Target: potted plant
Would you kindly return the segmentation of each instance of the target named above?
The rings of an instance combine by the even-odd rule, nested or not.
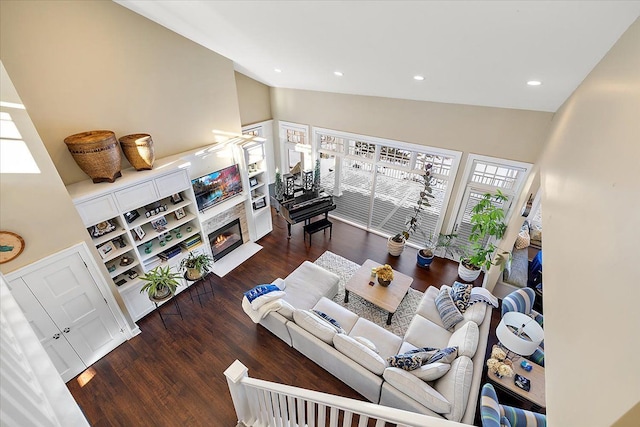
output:
[[[449,234],[444,234],[440,233],[436,239],[432,234],[427,237],[425,247],[417,252],[417,265],[424,268],[429,268],[435,256],[436,251],[441,248],[445,248],[445,253],[453,253],[455,239],[458,235],[453,233]]]
[[[377,267],[373,269],[377,275],[378,281],[381,286],[385,287],[389,286],[394,276],[392,268],[389,264],[384,264],[384,265]]]
[[[158,266],[139,278],[146,282],[141,289],[139,293],[147,292],[150,300],[157,302],[163,301],[174,295],[178,285],[179,274],[172,271],[169,266],[165,268]]]
[[[433,198],[431,184],[431,172],[432,164],[427,164],[425,167],[425,172],[422,176],[422,181],[423,187],[419,194],[419,195],[416,205],[413,209],[413,214],[405,221],[406,229],[388,239],[388,251],[391,256],[399,256],[403,251],[406,242],[409,238],[419,227],[420,217],[425,207],[429,207],[430,205],[428,199]]]
[[[477,205],[471,210],[471,234],[469,238],[470,245],[462,249],[463,254],[460,260],[458,269],[458,273],[461,279],[468,282],[474,281],[479,275],[482,268],[488,269],[492,263],[492,258],[496,248],[491,239],[501,239],[505,233],[506,225],[504,221],[504,211],[497,204],[501,205],[508,200],[499,189],[496,194],[486,193]],[[485,238],[489,238],[488,244],[483,244]]]
[[[186,280],[195,281],[201,278],[206,274],[213,263],[213,259],[208,255],[203,253],[197,255],[193,252],[190,252],[188,256],[182,259],[179,266],[181,270],[186,271]]]

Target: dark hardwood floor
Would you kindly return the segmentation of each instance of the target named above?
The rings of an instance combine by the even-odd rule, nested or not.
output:
[[[284,277],[305,260],[316,260],[326,249],[360,264],[368,258],[390,264],[397,270],[414,277],[413,287],[421,291],[432,285],[452,284],[457,277],[457,263],[437,258],[429,271],[416,267],[416,251],[408,247],[399,258],[388,256],[386,249],[386,239],[334,220],[332,239],[322,233],[314,234],[312,247],[304,244],[301,224],[294,226],[290,241],[286,237],[286,221],[273,213],[274,231],[258,242],[264,248],[246,262],[223,278],[213,277],[215,295],[203,296],[203,308],[184,291],[177,298],[185,320],[177,316],[165,316],[166,331],[157,313],[153,312],[138,322],[142,333],[117,348],[92,366],[88,373],[67,383],[69,389],[93,426],[235,426],[236,417],[223,372],[236,358],[248,367],[250,376],[257,378],[363,400],[361,396],[263,328],[251,322],[240,307],[242,293],[258,284],[269,283],[277,277]],[[168,313],[175,309],[171,303],[160,308]],[[92,379],[81,385],[92,374]]]

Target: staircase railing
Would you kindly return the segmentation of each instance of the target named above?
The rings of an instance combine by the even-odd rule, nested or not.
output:
[[[256,379],[248,377],[248,369],[238,359],[224,371],[239,422],[249,427],[337,427],[368,426],[383,427],[388,423],[403,427],[452,427],[465,425],[459,423],[393,408],[291,386]]]

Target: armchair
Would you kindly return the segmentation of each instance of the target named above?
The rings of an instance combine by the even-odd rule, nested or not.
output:
[[[544,327],[544,319],[543,315],[534,310],[533,307],[535,300],[535,291],[530,288],[523,288],[512,292],[502,300],[502,317],[506,313],[512,311],[516,311],[533,317],[541,327]],[[538,349],[531,355],[526,358],[537,364],[544,367],[544,341],[539,345],[543,349]]]
[[[546,427],[546,416],[542,414],[505,405],[501,405],[498,401],[494,387],[490,384],[485,384],[482,389],[481,393],[480,408],[482,427]]]

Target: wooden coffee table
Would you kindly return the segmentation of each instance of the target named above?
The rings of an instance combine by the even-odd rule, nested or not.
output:
[[[368,259],[364,263],[347,283],[345,287],[345,297],[344,302],[348,304],[349,292],[353,292],[368,301],[380,308],[388,312],[387,325],[390,325],[392,317],[413,282],[413,278],[394,270],[394,278],[388,287],[383,287],[374,278],[374,286],[369,285],[371,278],[371,269],[382,265],[381,263]]]
[[[537,411],[546,407],[545,396],[545,369],[542,367],[532,362],[529,362],[533,368],[530,372],[525,371],[520,365],[522,358],[518,358],[513,364],[513,368],[514,372],[530,380],[530,390],[527,392],[515,385],[514,377],[508,378],[509,377],[498,378],[495,374],[487,373],[488,379],[501,389],[521,400],[527,401],[533,404],[532,410]]]

